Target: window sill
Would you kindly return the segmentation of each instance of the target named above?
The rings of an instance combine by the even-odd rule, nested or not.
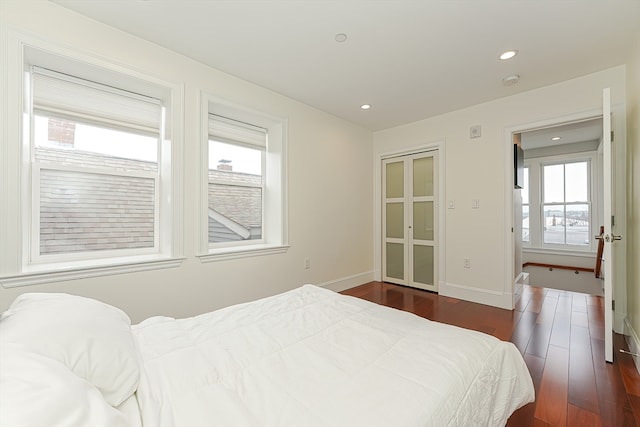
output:
[[[143,271],[177,267],[181,264],[184,258],[168,258],[170,259],[151,260],[100,266],[88,267],[75,267],[55,270],[51,269],[48,270],[28,271],[14,275],[10,275],[0,276],[0,285],[4,288],[9,288],[55,282],[87,278],[101,276],[112,275]]]
[[[596,253],[588,250],[586,251],[566,250],[562,249],[540,248],[526,247],[522,248],[523,253],[535,253],[551,255],[562,255],[567,256],[582,257],[595,258]]]
[[[198,255],[198,257],[202,263],[206,263],[243,258],[267,255],[284,253],[288,251],[289,245],[257,245],[253,246],[232,247],[217,249],[212,249],[209,253]]]

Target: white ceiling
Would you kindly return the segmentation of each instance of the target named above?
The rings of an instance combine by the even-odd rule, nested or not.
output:
[[[52,0],[60,5],[188,56],[216,68],[373,130],[384,129],[587,74],[625,63],[640,33],[640,0],[370,0],[252,0]],[[506,49],[517,49],[520,53],[511,61],[498,61],[497,56]],[[502,78],[513,73],[521,75],[518,85],[508,87],[502,86]],[[347,42],[337,43],[334,38],[337,33],[347,34]],[[367,112],[358,108],[364,102],[373,105]]]
[[[596,147],[601,139],[603,126],[602,118],[588,120],[530,131],[522,133],[521,145],[524,150],[529,150],[559,145],[589,142],[596,142]],[[562,139],[555,141],[551,140],[554,136]]]

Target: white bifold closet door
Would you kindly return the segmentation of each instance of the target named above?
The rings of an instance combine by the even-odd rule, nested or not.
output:
[[[437,245],[438,205],[438,188],[437,151],[433,151],[385,159],[382,166],[383,176],[383,243],[382,247],[383,259],[383,281],[434,291],[438,290],[438,250]]]

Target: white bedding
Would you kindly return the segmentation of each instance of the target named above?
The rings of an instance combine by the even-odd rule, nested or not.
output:
[[[309,285],[287,293],[186,319],[153,317],[132,328],[141,359],[141,377],[137,395],[145,427],[252,426],[385,426],[504,426],[512,411],[534,400],[534,389],[527,367],[514,345],[484,334],[426,320],[414,315]]]

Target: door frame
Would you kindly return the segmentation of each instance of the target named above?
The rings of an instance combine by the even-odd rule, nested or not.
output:
[[[627,234],[626,229],[626,165],[624,154],[626,150],[626,118],[624,104],[611,104],[611,111],[614,117],[612,121],[612,129],[615,135],[615,151],[614,155],[616,188],[614,205],[616,214],[616,231],[623,236],[623,240],[617,242],[616,265],[613,266],[617,283],[613,284],[613,292],[616,303],[614,314],[613,328],[616,333],[624,333],[624,321],[627,315],[626,259],[626,243],[624,238]],[[505,160],[505,216],[508,220],[505,226],[504,239],[505,253],[508,258],[505,263],[505,284],[509,284],[515,299],[516,282],[514,283],[515,243],[515,236],[512,231],[514,214],[513,199],[513,181],[514,177],[513,162],[513,135],[519,133],[557,126],[602,117],[604,110],[601,107],[579,112],[530,122],[504,128],[505,148],[504,152]],[[598,181],[603,180],[600,176]]]
[[[444,198],[445,192],[445,138],[419,145],[385,151],[374,156],[374,195],[373,199],[374,207],[373,235],[374,239],[374,265],[374,280],[382,281],[382,263],[384,262],[382,254],[383,227],[382,220],[382,209],[384,208],[382,188],[382,161],[389,158],[422,153],[421,152],[438,151],[438,250],[438,273],[436,279],[439,290],[446,281],[445,272],[445,255],[446,251],[445,232]]]

